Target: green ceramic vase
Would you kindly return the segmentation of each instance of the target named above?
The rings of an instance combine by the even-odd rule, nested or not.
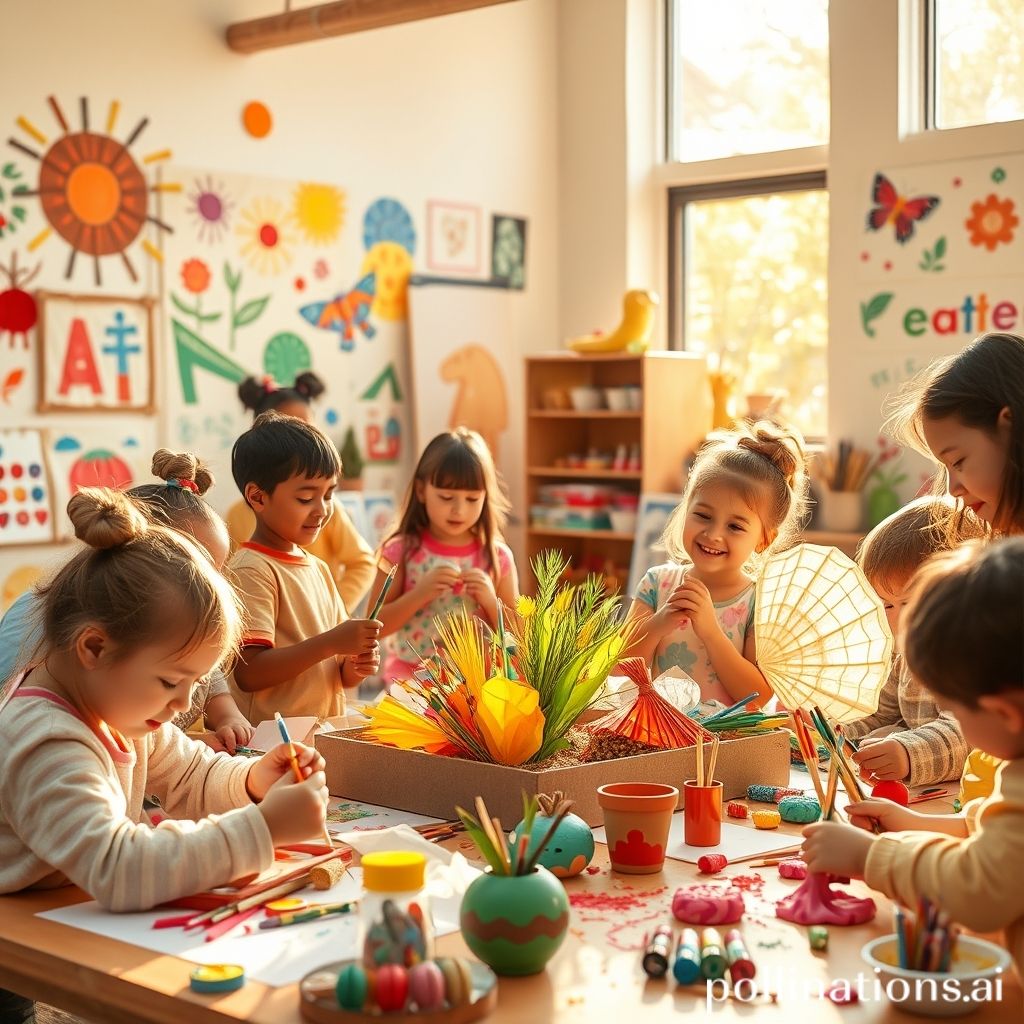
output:
[[[489,870],[472,882],[463,898],[460,920],[462,934],[471,951],[499,975],[530,975],[541,971],[563,942],[569,924],[569,901],[561,882],[543,867],[538,867],[530,875],[518,876],[493,875]]]

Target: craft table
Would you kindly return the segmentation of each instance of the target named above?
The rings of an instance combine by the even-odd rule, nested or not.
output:
[[[487,1020],[500,1024],[596,1024],[613,1020],[659,1024],[675,1022],[684,1014],[743,1021],[756,1010],[758,1021],[791,1022],[796,1015],[804,1024],[904,1024],[913,1019],[874,998],[869,986],[861,1003],[841,1007],[803,992],[805,984],[872,977],[860,956],[860,948],[872,938],[892,931],[890,903],[875,893],[880,912],[871,924],[854,928],[831,928],[828,955],[811,953],[804,929],[749,910],[763,901],[748,898],[748,914],[741,926],[760,979],[782,979],[778,1004],[725,1002],[708,1009],[703,990],[676,989],[670,981],[649,981],[640,969],[640,949],[646,931],[671,920],[670,899],[676,887],[702,878],[694,865],[668,860],[662,873],[651,876],[619,876],[609,872],[606,846],[598,845],[594,864],[600,871],[567,881],[567,890],[575,899],[569,936],[545,972],[527,979],[500,979],[498,1008]],[[36,917],[36,913],[88,898],[80,890],[69,888],[0,898],[0,987],[13,989],[102,1024],[151,1022],[213,1024],[242,1020],[272,1024],[299,1024],[297,985],[275,989],[250,980],[240,991],[222,996],[197,996],[189,990],[190,963]],[[1003,1002],[983,1005],[968,1019],[976,1024],[1020,1024],[1024,996],[1015,972],[1003,979]],[[780,879],[776,867],[752,868],[739,864],[725,869],[724,877],[760,875],[766,901],[782,895],[798,884]],[[438,941],[442,954],[467,954],[457,933]],[[949,813],[951,803],[939,800],[919,806],[933,813]],[[445,844],[470,856],[465,837],[458,837]],[[859,896],[869,892],[861,883],[850,886]],[[782,826],[799,836],[800,826]]]

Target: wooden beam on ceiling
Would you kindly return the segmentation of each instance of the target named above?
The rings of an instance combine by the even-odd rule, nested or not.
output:
[[[229,49],[246,54],[330,37],[343,35],[506,3],[514,0],[336,0],[309,7],[231,24],[225,32]]]

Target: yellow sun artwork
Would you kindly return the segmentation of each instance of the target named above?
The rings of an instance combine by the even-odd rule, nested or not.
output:
[[[374,244],[365,257],[362,264],[362,274],[376,273],[376,293],[371,312],[381,319],[395,321],[407,319],[408,313],[407,291],[408,281],[413,269],[411,257],[407,249],[398,243],[385,241]]]
[[[291,264],[296,237],[282,203],[270,197],[256,197],[240,213],[235,232],[243,241],[240,250],[242,256],[256,272],[264,276],[275,276]]]
[[[335,186],[315,183],[299,183],[293,195],[291,218],[298,226],[307,241],[315,245],[328,245],[337,239],[345,220],[345,194]]]

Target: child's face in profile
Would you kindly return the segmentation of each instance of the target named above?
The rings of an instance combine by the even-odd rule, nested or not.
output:
[[[925,419],[922,424],[923,433],[931,453],[946,468],[948,491],[952,496],[961,500],[986,522],[993,523],[1000,498],[1009,448],[1011,425],[1009,410],[1004,408],[998,417],[994,433],[967,426],[956,416],[947,416],[940,419]]]
[[[258,521],[257,536],[262,542],[283,550],[290,550],[292,545],[308,546],[316,540],[333,511],[333,496],[337,483],[337,476],[315,477],[294,476],[277,485],[271,493],[260,492],[250,501]]]
[[[739,571],[759,546],[764,534],[763,524],[758,514],[750,508],[736,490],[723,483],[710,483],[691,494],[683,531],[683,546],[699,572],[714,574]]]
[[[909,577],[899,583],[890,582],[891,589],[879,580],[871,580],[871,585],[884,605],[886,618],[891,631],[896,641],[898,650],[901,645],[898,631],[898,627],[901,615],[908,602],[911,579]]]
[[[83,677],[82,696],[90,711],[99,719],[128,738],[140,738],[154,731],[190,706],[194,684],[210,673],[223,658],[224,652],[220,643],[208,639],[184,652],[180,649],[183,638],[159,641],[119,658],[117,645],[98,627],[90,626],[89,651]]]

